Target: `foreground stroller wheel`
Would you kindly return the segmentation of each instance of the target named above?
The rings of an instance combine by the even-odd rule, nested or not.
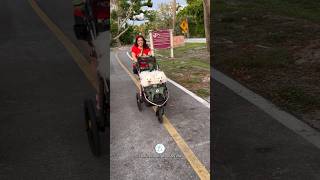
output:
[[[163,119],[164,109],[163,107],[158,107],[156,111],[156,115],[158,119],[159,122],[162,123],[163,123]]]
[[[136,93],[136,98],[137,104],[139,111],[142,111],[142,103],[139,93]]]
[[[85,100],[84,106],[85,116],[85,121],[88,139],[90,147],[92,152],[95,156],[99,156],[100,154],[100,138],[99,134],[98,125],[97,119],[94,107],[94,104],[92,100]]]
[[[101,108],[98,112],[100,116],[101,119],[97,122],[99,122],[99,126],[100,130],[104,132],[105,130],[105,126],[110,127],[110,120],[109,111],[110,113],[109,97],[107,89],[108,86],[109,88],[107,81],[105,81],[99,74],[99,89],[100,93],[99,96],[101,107]]]

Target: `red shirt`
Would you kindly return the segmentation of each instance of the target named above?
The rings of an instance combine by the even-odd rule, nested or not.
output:
[[[106,0],[105,2],[93,1],[92,10],[93,8],[93,13],[95,17],[95,18],[100,19],[108,19],[110,15],[109,11],[110,11],[108,6],[108,2]]]
[[[81,8],[78,7],[74,9],[74,16],[76,16],[83,17],[84,15],[84,13]]]
[[[137,47],[138,46],[133,45],[131,49],[131,52],[134,52],[136,56],[137,59],[138,57],[138,55],[139,57],[142,50]],[[147,54],[151,51],[150,48],[145,48],[147,49],[143,49],[142,57],[144,55],[149,55]],[[134,63],[133,66],[135,66]]]
[[[134,52],[136,55],[136,59],[139,55],[140,56],[141,51],[142,50],[137,47],[138,46],[133,45],[131,49],[131,52]],[[143,49],[143,51],[142,55],[148,55],[149,51],[150,53],[150,48],[145,48],[147,49]]]

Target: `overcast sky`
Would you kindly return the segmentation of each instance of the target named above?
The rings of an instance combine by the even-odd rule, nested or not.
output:
[[[152,10],[153,9],[158,9],[159,7],[158,5],[161,3],[165,3],[167,4],[172,3],[172,0],[152,0],[153,4]],[[187,5],[186,0],[176,0],[177,5],[179,3],[182,7],[183,5],[183,7]],[[134,25],[135,23],[135,25],[139,25],[145,22],[143,21],[135,21]],[[133,22],[129,20],[130,21],[128,21],[131,25]]]
[[[172,0],[152,0],[153,4],[153,8],[156,9],[158,9],[158,4],[163,3],[172,3]],[[176,0],[176,3],[178,3],[182,6],[186,6],[187,5],[186,0]]]

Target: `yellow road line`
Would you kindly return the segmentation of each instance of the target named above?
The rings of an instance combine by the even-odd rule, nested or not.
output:
[[[43,12],[35,1],[36,0],[29,0],[29,2],[31,6],[37,14],[43,21],[58,39],[64,46],[73,58],[80,68],[82,70],[89,81],[93,86],[96,90],[98,90],[98,86],[96,77],[94,75],[95,72],[90,68],[90,64],[88,63],[86,59],[81,53],[77,47],[69,40],[59,28],[56,24],[54,24],[48,16]]]
[[[98,87],[97,86],[97,81],[94,75],[95,72],[92,71],[89,64],[86,59],[79,50],[64,34],[51,20],[40,8],[34,0],[28,0],[31,6],[37,14],[43,21],[58,39],[64,46],[73,58],[88,79],[97,91]],[[210,175],[202,163],[198,159],[179,134],[170,122],[169,119],[164,116],[163,119],[163,124],[175,141],[180,149],[183,153],[195,171],[197,173],[201,180],[210,180]],[[125,66],[119,60],[118,56],[116,56],[118,61],[122,67],[128,74],[137,86],[139,88],[138,82]]]
[[[210,175],[206,168],[205,167],[199,160],[189,147],[187,144],[174,127],[170,122],[168,118],[164,115],[163,118],[163,124],[182,152],[190,164],[201,180],[208,180],[210,179]],[[115,56],[118,62],[123,69],[124,69],[134,82],[138,89],[139,88],[140,88],[139,84],[137,80],[130,72],[120,60],[118,56],[118,53],[115,53]],[[152,109],[155,111],[155,108]]]

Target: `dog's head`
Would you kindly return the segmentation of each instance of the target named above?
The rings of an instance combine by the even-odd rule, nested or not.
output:
[[[159,82],[162,83],[166,81],[166,77],[163,71],[156,71],[155,75],[155,79]]]

